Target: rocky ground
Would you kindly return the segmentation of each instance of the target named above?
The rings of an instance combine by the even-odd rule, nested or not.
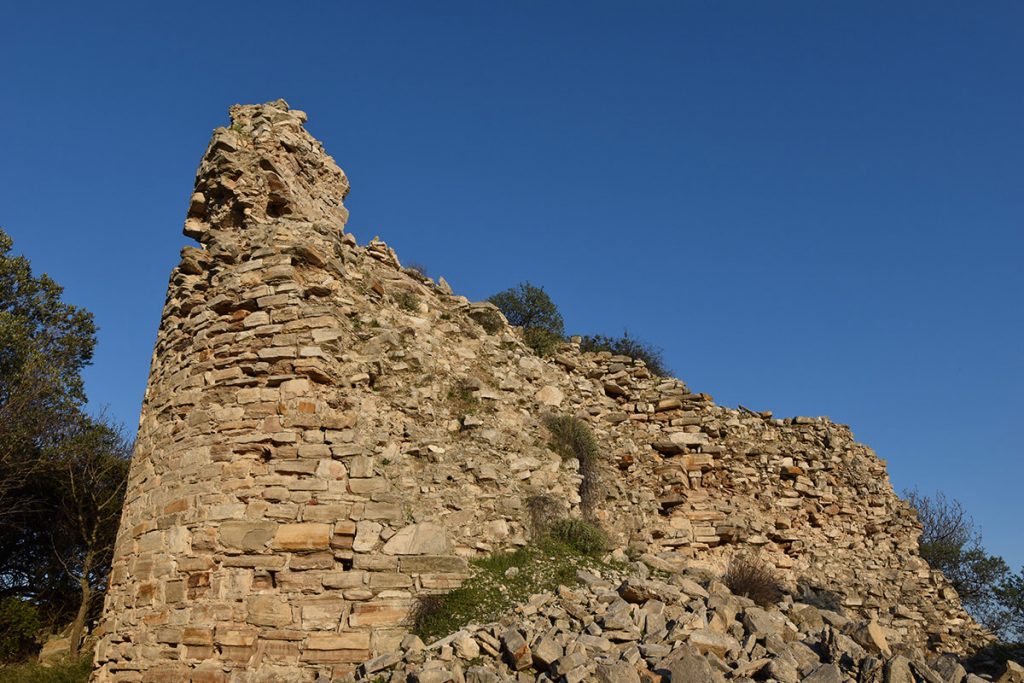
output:
[[[775,681],[782,683],[979,683],[986,681],[1013,683],[1024,681],[1024,669],[1011,661],[995,673],[970,674],[960,660],[950,655],[937,655],[889,641],[886,629],[873,621],[858,620],[837,611],[784,596],[775,604],[759,605],[749,598],[734,594],[722,581],[697,573],[653,576],[646,564],[638,563],[576,570],[577,585],[534,595],[498,621],[481,625],[473,624],[428,644],[416,635],[406,636],[399,651],[378,656],[362,665],[353,680],[363,683],[484,683],[536,681],[622,683],[723,683],[727,681]]]

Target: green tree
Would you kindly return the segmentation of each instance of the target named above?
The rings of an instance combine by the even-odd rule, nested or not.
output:
[[[1007,640],[1011,640],[1019,644],[1024,644],[1024,568],[1017,573],[1006,577],[997,587],[996,592],[999,608],[996,613],[996,631],[1003,634]]]
[[[906,499],[915,510],[922,525],[922,532],[919,542],[920,553],[933,569],[941,571],[957,591],[964,606],[980,623],[1004,640],[1018,640],[1024,638],[1024,570],[1015,575],[1002,557],[989,554],[982,546],[980,532],[960,502],[940,492],[932,496],[923,495],[915,489],[903,493]]]
[[[549,355],[564,337],[564,321],[555,304],[541,286],[537,287],[526,281],[516,286],[494,295],[487,300],[493,303],[503,313],[511,325],[523,328],[525,343],[539,355]]]
[[[62,288],[46,275],[34,276],[27,258],[11,255],[12,239],[0,228],[0,533],[20,515],[31,512],[37,502],[22,485],[40,468],[40,452],[52,443],[57,427],[78,411],[85,397],[80,370],[90,362],[95,342],[95,328],[91,313],[61,301]]]
[[[52,628],[71,622],[72,654],[76,653],[88,619],[95,609],[107,577],[124,493],[130,447],[122,432],[103,416],[94,419],[83,412],[85,398],[81,369],[90,362],[96,338],[91,313],[61,301],[62,288],[46,275],[34,275],[27,258],[11,255],[12,239],[0,229],[0,597],[12,600],[0,617],[13,623],[0,623],[0,629],[25,629],[24,611],[10,606],[32,605],[41,623]]]

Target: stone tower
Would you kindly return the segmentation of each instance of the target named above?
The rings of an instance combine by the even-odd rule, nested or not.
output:
[[[400,503],[388,493],[351,435],[357,418],[346,390],[366,379],[348,375],[338,329],[345,327],[346,304],[335,296],[344,271],[347,177],[302,126],[306,115],[281,102],[231,108],[231,127],[216,130],[199,168],[183,232],[203,244],[201,249],[186,246],[171,278],[152,363],[101,630],[94,681],[303,681],[366,659],[389,630],[406,618],[407,602],[375,599],[383,588],[415,588],[415,582],[456,582],[466,566],[431,524],[407,525],[382,550],[381,523],[404,524]],[[372,587],[363,568],[389,569],[376,575]]]

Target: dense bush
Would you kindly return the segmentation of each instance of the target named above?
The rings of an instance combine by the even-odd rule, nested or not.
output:
[[[428,273],[428,269],[425,265],[416,262],[412,262],[406,266],[406,270],[411,271],[419,275],[424,278],[429,277]]]
[[[547,538],[557,543],[563,544],[581,555],[598,556],[606,552],[609,546],[609,540],[607,534],[597,524],[578,518],[564,518],[553,523],[549,529]]]
[[[620,337],[611,337],[603,335],[588,335],[583,337],[580,346],[581,350],[587,352],[609,352],[615,355],[621,355],[644,361],[647,368],[655,375],[663,377],[668,376],[671,372],[665,363],[661,349],[636,338],[630,337],[627,331]]]
[[[412,292],[404,290],[398,292],[393,296],[394,300],[401,309],[408,312],[416,312],[419,310],[420,300],[418,296]]]
[[[491,309],[476,312],[472,317],[475,321],[483,327],[486,332],[492,335],[496,334],[502,330],[505,325],[498,312]]]
[[[6,598],[0,601],[0,663],[8,663],[21,661],[33,655],[38,649],[37,637],[42,627],[37,608],[26,601],[16,598]]]
[[[551,436],[549,446],[564,459],[576,459],[579,463],[581,481],[580,485],[581,509],[585,518],[592,519],[601,493],[601,484],[598,464],[599,458],[599,450],[596,440],[585,422],[572,416],[550,414],[542,418]]]
[[[564,338],[564,321],[556,306],[543,288],[534,286],[526,281],[516,286],[494,295],[487,299],[499,309],[511,325],[523,328],[524,342],[540,356],[550,355]]]
[[[92,659],[90,655],[49,666],[44,666],[34,663],[0,667],[0,683],[87,683],[92,670]]]
[[[776,603],[781,597],[783,593],[783,587],[780,580],[773,569],[768,566],[764,561],[751,555],[737,555],[732,559],[722,580],[728,587],[733,594],[748,597],[762,607]]]

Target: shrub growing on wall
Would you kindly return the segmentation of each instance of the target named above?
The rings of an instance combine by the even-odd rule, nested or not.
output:
[[[588,335],[583,337],[580,347],[583,352],[599,352],[606,351],[616,355],[628,356],[634,359],[643,360],[648,370],[655,375],[663,377],[672,373],[666,365],[660,349],[639,339],[630,336],[628,332],[624,332],[621,337],[611,337],[603,335]]]
[[[540,356],[549,355],[564,338],[564,321],[555,304],[544,290],[525,281],[514,287],[494,295],[487,299],[499,309],[511,325],[523,328],[524,334],[524,342]]]
[[[585,422],[572,416],[560,415],[548,415],[543,418],[545,425],[551,434],[550,447],[565,459],[574,459],[578,461],[582,479],[580,484],[581,510],[585,518],[592,519],[600,496],[600,477],[598,467],[599,452],[597,442]]]

